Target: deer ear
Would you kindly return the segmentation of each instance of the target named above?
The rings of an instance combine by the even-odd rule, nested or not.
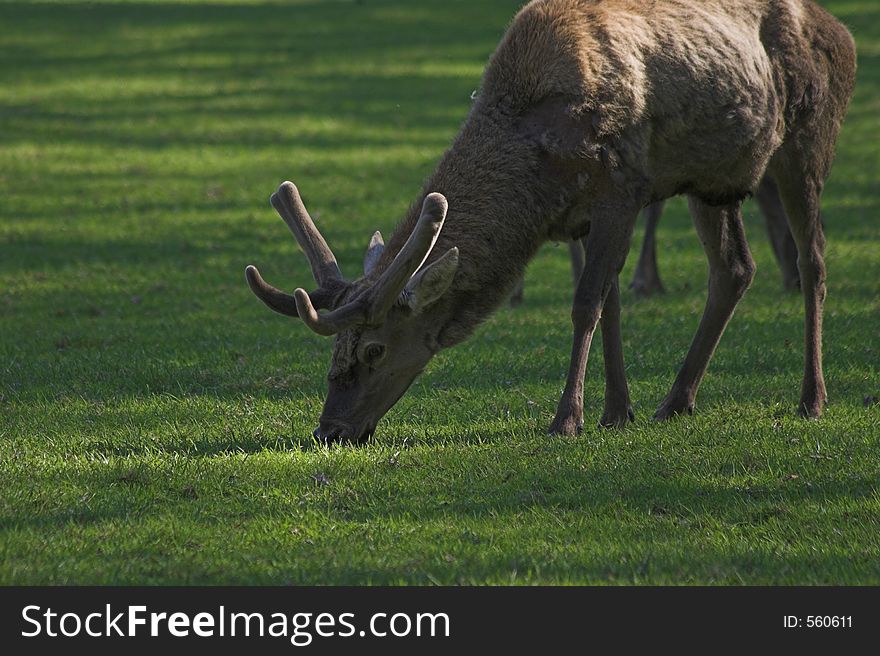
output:
[[[443,295],[451,284],[459,264],[459,252],[457,247],[453,247],[437,260],[416,273],[407,284],[400,296],[399,303],[409,307],[415,312],[419,312],[433,303]]]
[[[376,230],[371,239],[369,245],[364,257],[364,274],[369,275],[375,267],[385,248],[384,242],[380,232]]]

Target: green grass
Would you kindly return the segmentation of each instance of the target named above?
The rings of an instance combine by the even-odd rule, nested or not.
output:
[[[592,429],[601,412],[601,349],[594,349],[586,386],[587,431],[577,439],[544,436],[564,382],[570,343],[568,249],[547,246],[529,269],[525,306],[501,311],[468,342],[439,356],[382,423],[375,441],[364,448],[314,446],[309,437],[323,401],[330,342],[264,309],[244,285],[243,267],[250,262],[286,288],[311,283],[307,263],[266,200],[280,180],[295,179],[348,275],[356,274],[371,231],[392,229],[463,120],[484,64],[519,2],[262,2],[0,3],[0,485],[0,584],[725,583],[880,584],[880,406],[862,400],[880,395],[880,6],[872,0],[826,2],[855,33],[860,51],[859,82],[825,199],[829,271],[825,356],[830,405],[823,420],[808,423],[794,418],[802,367],[802,304],[784,292],[760,221],[750,204],[747,226],[760,272],[725,335],[703,385],[696,415],[659,425],[648,419],[670,384],[698,322],[705,296],[705,261],[682,201],[671,201],[659,233],[661,271],[669,291],[664,297],[641,302],[624,292],[623,325],[627,366],[638,423],[623,432]]]

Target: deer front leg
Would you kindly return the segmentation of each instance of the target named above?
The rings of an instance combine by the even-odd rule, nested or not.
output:
[[[607,216],[594,216],[588,237],[584,240],[585,254],[585,266],[576,289],[572,313],[574,332],[571,360],[566,385],[548,433],[572,436],[581,432],[583,427],[583,385],[591,342],[596,328],[602,318],[603,306],[611,295],[608,320],[603,319],[603,338],[606,360],[606,410],[602,425],[623,425],[630,413],[620,341],[619,320],[619,296],[617,292],[617,277],[625,259],[633,224],[636,214],[624,215],[617,213],[611,219]]]
[[[605,300],[600,320],[603,345],[605,372],[605,390],[604,411],[599,423],[603,428],[623,428],[627,422],[636,420],[630,401],[624,366],[620,325],[620,305],[618,276],[616,274]]]
[[[708,297],[702,318],[690,349],[670,391],[654,415],[655,419],[664,420],[678,414],[693,413],[697,390],[724,330],[732,315],[739,300],[751,284],[755,271],[755,265],[746,241],[739,203],[722,206],[711,206],[691,197],[689,204],[697,230],[709,262],[709,274]]]

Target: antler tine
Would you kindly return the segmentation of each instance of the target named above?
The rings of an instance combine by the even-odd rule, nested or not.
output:
[[[385,245],[380,231],[376,231],[370,240],[369,245],[364,257],[364,274],[369,275],[374,269],[382,255]]]
[[[297,188],[292,182],[286,181],[280,185],[278,189],[270,198],[271,203],[293,234],[309,260],[314,278],[319,286],[325,286],[328,281],[343,279],[334,255],[312,220],[303,203]]]
[[[336,334],[348,328],[365,323],[367,316],[367,306],[362,297],[356,299],[333,311],[320,315],[316,311],[309,296],[305,290],[300,288],[295,290],[294,296],[299,316],[308,327],[319,335],[328,336]]]
[[[431,252],[444,223],[448,207],[447,199],[441,193],[431,193],[424,200],[420,216],[415,227],[401,250],[376,283],[371,294],[372,300],[367,316],[368,323],[377,323],[381,321],[396,301],[406,284],[415,272],[420,268]]]
[[[249,286],[253,293],[271,309],[281,314],[294,317],[298,316],[298,308],[294,297],[281,291],[265,282],[258,270],[255,266],[249,265],[246,269],[246,278]]]

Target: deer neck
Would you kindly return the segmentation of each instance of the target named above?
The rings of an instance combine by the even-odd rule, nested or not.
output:
[[[434,190],[445,195],[449,204],[447,218],[428,261],[437,259],[454,246],[459,248],[459,267],[449,291],[427,311],[431,324],[441,328],[437,337],[439,348],[446,348],[461,341],[506,300],[540,246],[547,239],[549,226],[565,205],[558,180],[548,179],[537,151],[525,140],[517,137],[513,120],[474,110],[450,149],[445,153],[419,198],[391,238],[383,258],[388,262],[399,251],[416,222],[422,197]]]

